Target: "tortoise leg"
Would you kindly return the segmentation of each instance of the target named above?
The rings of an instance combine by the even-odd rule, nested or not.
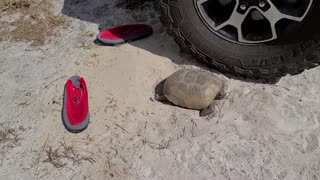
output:
[[[226,95],[226,92],[222,89],[217,95],[215,98],[215,100],[219,100],[223,99]]]
[[[200,111],[200,117],[206,116],[211,114],[215,113],[215,103],[212,103],[209,107]]]
[[[160,95],[156,94],[154,97],[154,99],[160,102],[166,102],[167,100],[167,99],[164,95]]]

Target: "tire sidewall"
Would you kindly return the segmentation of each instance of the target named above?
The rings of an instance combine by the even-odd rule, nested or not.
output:
[[[315,45],[309,33],[301,33],[301,31],[297,32],[302,38],[299,42],[293,43],[278,43],[276,42],[257,45],[247,45],[231,42],[223,39],[214,33],[204,24],[195,7],[193,0],[177,0],[177,1],[170,1],[171,11],[176,11],[170,15],[176,15],[180,13],[181,18],[173,18],[174,23],[178,25],[179,29],[185,38],[200,51],[207,56],[224,65],[250,69],[263,68],[271,68],[283,66],[287,66],[287,65],[303,58],[302,54],[308,54],[308,52],[312,50]],[[310,9],[311,18],[307,17],[307,19],[302,25],[309,28],[309,24],[314,23],[316,15],[318,9],[314,6],[319,7],[319,1],[316,1],[312,9]],[[291,38],[295,38],[298,36],[294,36]],[[178,20],[182,20],[179,23]]]

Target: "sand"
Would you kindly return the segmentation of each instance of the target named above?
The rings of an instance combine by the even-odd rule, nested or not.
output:
[[[55,16],[61,16],[67,19],[69,25],[64,28],[60,26],[52,31],[43,45],[34,46],[28,41],[4,38],[0,45],[0,180],[19,179],[82,179],[99,180],[106,179],[159,180],[196,179],[225,180],[269,180],[273,179],[286,180],[299,180],[320,179],[319,139],[320,105],[320,79],[319,68],[315,68],[294,76],[288,75],[275,84],[262,84],[233,79],[212,71],[227,82],[227,97],[219,102],[215,116],[200,118],[198,112],[164,104],[152,100],[156,85],[170,74],[181,68],[208,69],[180,52],[178,47],[158,21],[159,14],[153,10],[152,3],[147,3],[137,10],[129,10],[116,6],[117,0],[102,1],[94,0],[81,1],[55,0],[51,9]],[[75,75],[80,75],[86,79],[90,97],[91,122],[87,130],[79,134],[71,134],[64,128],[61,118],[62,95],[64,84],[69,77]],[[115,47],[98,46],[92,43],[99,29],[130,22],[147,22],[153,24],[156,32],[152,37],[136,42]],[[19,15],[10,14],[0,16],[0,23],[7,24],[18,19]]]

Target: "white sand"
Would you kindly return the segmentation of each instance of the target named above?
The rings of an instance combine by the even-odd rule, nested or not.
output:
[[[104,21],[107,28],[107,22],[112,21],[112,25],[135,21],[131,16],[139,11],[132,12],[113,7],[115,0],[105,1],[108,6],[108,17],[96,21],[72,19],[72,26],[65,30],[61,30],[60,35],[53,42],[41,47],[33,47],[24,43],[0,42],[0,130],[11,128],[20,140],[13,141],[14,136],[9,134],[9,139],[0,143],[0,180],[17,179],[88,179],[92,180],[113,179],[144,179],[165,180],[188,179],[247,180],[252,179],[267,180],[276,179],[295,180],[320,179],[319,139],[320,101],[320,68],[314,68],[299,75],[283,77],[276,85],[268,85],[249,83],[220,76],[227,80],[227,97],[218,103],[219,111],[215,117],[200,118],[197,111],[188,110],[151,101],[156,84],[179,68],[204,68],[184,55],[179,55],[179,49],[172,39],[162,29],[159,24],[155,23],[156,33],[150,38],[137,42],[116,47],[93,46],[88,49],[77,47],[80,41],[91,42],[95,37],[82,37],[88,30],[98,34],[98,24]],[[87,130],[79,134],[72,134],[66,131],[61,122],[61,99],[65,82],[71,75],[80,75],[86,78],[90,96],[91,122]],[[65,166],[58,168],[47,162],[47,150],[59,148],[60,156],[64,150],[61,141],[73,147],[78,156],[70,155],[76,159],[82,157],[91,157],[95,162],[83,160],[78,163],[63,156],[56,160]],[[63,0],[57,0],[57,14],[63,7]],[[149,8],[140,12],[148,15],[153,10]],[[83,12],[89,11],[89,7],[83,6]]]

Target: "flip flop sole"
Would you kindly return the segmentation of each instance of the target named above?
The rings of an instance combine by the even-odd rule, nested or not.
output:
[[[145,31],[141,33],[139,33],[123,38],[115,39],[101,38],[101,35],[105,32],[100,33],[97,37],[98,40],[102,43],[106,45],[118,45],[130,42],[141,39],[145,38],[153,34],[153,30],[151,26],[148,26],[144,27]],[[129,27],[127,28],[131,28],[133,27]],[[133,24],[132,26],[134,26]]]
[[[68,100],[67,95],[66,87],[65,85],[64,92],[64,97],[62,113],[62,117],[63,123],[65,127],[69,132],[78,133],[84,130],[88,127],[90,118],[90,114],[88,114],[87,118],[79,125],[72,125],[69,120],[67,114],[66,105]],[[80,77],[78,76],[74,76],[69,79],[69,81],[70,79],[77,88],[80,86]]]

